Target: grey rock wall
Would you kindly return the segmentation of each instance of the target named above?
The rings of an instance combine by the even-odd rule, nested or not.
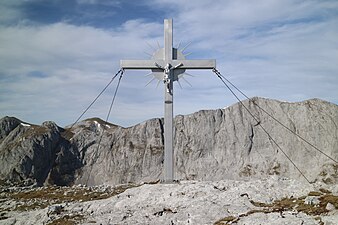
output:
[[[55,124],[51,122],[46,122],[40,126],[26,124],[15,118],[5,117],[0,121],[1,133],[8,133],[0,139],[0,147],[0,178],[3,180],[8,180],[14,182],[28,181],[26,179],[32,179],[41,185],[45,180],[49,171],[52,167],[55,156],[56,150],[58,147],[60,139],[60,133]]]
[[[243,103],[257,119],[253,119],[243,106],[239,103],[224,109],[212,110],[203,110],[186,116],[178,115],[175,119],[175,141],[174,146],[176,163],[175,168],[175,179],[221,180],[228,178],[237,179],[277,175],[303,179],[299,172],[287,158],[285,154],[291,159],[310,181],[323,181],[327,183],[338,183],[338,164],[313,148],[285,129],[256,106],[254,102],[296,133],[304,138],[338,162],[338,106],[334,104],[317,99],[296,103],[290,103],[260,98],[254,98]],[[163,156],[163,119],[152,119],[129,128],[125,128],[111,124],[106,124],[101,120],[96,118],[85,120],[65,129],[60,128],[54,123],[48,122],[40,126],[33,125],[27,126],[18,119],[6,117],[0,120],[0,179],[15,182],[33,179],[39,184],[55,184],[59,185],[82,184],[92,185],[111,184],[157,180],[162,178]],[[276,146],[262,128],[268,132],[281,149]]]

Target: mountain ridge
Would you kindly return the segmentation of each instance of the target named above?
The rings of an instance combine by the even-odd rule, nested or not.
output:
[[[222,109],[210,110],[203,110],[187,115],[176,115],[175,120],[175,136],[176,178],[182,180],[198,179],[205,180],[221,180],[227,178],[238,179],[271,175],[275,174],[299,179],[299,173],[285,158],[275,146],[271,144],[257,122],[246,111],[246,107],[258,118],[260,123],[282,147],[287,153],[305,172],[311,181],[323,180],[329,183],[336,183],[338,179],[338,165],[304,144],[297,141],[298,137],[290,136],[289,132],[279,128],[275,121],[260,110],[257,104],[290,128],[296,133],[308,140],[316,146],[322,146],[328,154],[336,160],[338,155],[338,120],[338,106],[320,99],[312,99],[300,102],[291,103],[255,97]],[[92,185],[105,184],[115,184],[131,182],[148,181],[161,179],[163,162],[163,118],[154,118],[129,127],[124,127],[112,124],[105,124],[103,120],[98,118],[89,118],[72,125],[61,128],[53,122],[45,122],[40,126],[27,123],[15,118],[5,117],[0,120],[0,158],[1,166],[0,179],[13,182],[36,182],[40,185],[49,184],[65,185],[80,184]],[[98,143],[104,126],[105,128],[100,145]],[[313,166],[303,165],[302,160],[315,165]]]

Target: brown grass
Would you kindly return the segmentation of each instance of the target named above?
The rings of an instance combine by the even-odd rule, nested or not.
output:
[[[45,134],[49,131],[49,129],[45,127],[36,125],[32,125],[23,135],[24,138],[29,138]]]
[[[94,187],[56,187],[58,186],[41,187],[28,190],[19,188],[17,189],[8,190],[1,192],[1,201],[3,202],[15,200],[16,203],[14,208],[0,208],[0,221],[10,218],[7,215],[9,211],[16,211],[18,212],[42,209],[52,205],[70,202],[82,202],[103,199],[105,199],[121,193],[130,188],[140,186],[133,184],[126,185],[120,186],[113,188],[112,186],[105,189],[101,189]],[[79,224],[84,219],[84,215],[79,214],[77,215],[67,215],[67,211],[63,211],[61,215],[57,216],[49,225],[64,224],[66,225],[71,224]]]
[[[255,213],[269,213],[290,211],[294,210],[298,212],[302,212],[308,215],[312,216],[316,216],[322,224],[320,216],[328,212],[326,208],[327,204],[330,203],[338,210],[338,196],[330,194],[332,193],[325,189],[320,189],[321,192],[313,191],[308,193],[308,195],[297,198],[292,197],[284,198],[275,201],[271,203],[266,203],[250,200],[250,203],[259,209],[250,210],[246,213],[238,215],[237,217],[233,216],[228,216],[219,220],[213,224],[215,225],[226,224],[231,224],[237,222],[240,218],[248,216]],[[314,205],[305,203],[306,196],[318,197],[319,203]]]
[[[83,202],[95,200],[105,199],[116,195],[121,193],[130,188],[138,186],[130,184],[131,185],[117,187],[109,191],[90,190],[90,188],[64,187],[58,187],[54,186],[48,187],[36,188],[32,190],[20,192],[10,193],[8,194],[7,198],[13,199],[19,202],[23,203],[15,208],[15,210],[20,211],[24,211],[36,209],[41,209],[53,204],[57,204],[69,202],[79,201]]]
[[[74,134],[70,129],[65,129],[62,133],[61,131],[61,136],[65,139],[69,141],[70,141],[71,138],[73,138]]]
[[[238,220],[238,217],[230,216],[223,218],[214,223],[214,225],[220,225],[233,223]]]
[[[66,215],[53,221],[47,224],[48,225],[73,225],[79,222],[84,219],[84,216],[82,215],[75,215],[69,216],[71,215]]]

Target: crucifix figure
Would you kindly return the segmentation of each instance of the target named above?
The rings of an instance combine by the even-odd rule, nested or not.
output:
[[[173,47],[173,24],[172,19],[164,19],[164,47],[154,52],[151,60],[121,60],[120,65],[122,69],[131,69],[135,70],[146,69],[151,69],[154,76],[159,79],[163,80],[165,88],[164,115],[164,182],[169,183],[173,182],[174,178],[174,161],[173,138],[173,82],[178,80],[184,73],[186,69],[212,69],[216,67],[216,60],[186,60],[184,54],[178,49]]]

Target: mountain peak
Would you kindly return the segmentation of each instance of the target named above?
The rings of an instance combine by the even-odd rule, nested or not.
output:
[[[193,179],[210,180],[257,178],[276,175],[303,179],[300,170],[309,181],[322,182],[329,184],[338,182],[337,148],[338,140],[336,136],[338,120],[338,106],[318,99],[313,99],[297,103],[290,103],[255,97],[224,109],[200,111],[189,115],[180,115],[175,118],[174,148],[175,154],[175,178],[181,180],[189,180]],[[101,118],[89,118],[62,129],[53,122],[44,122],[41,126],[25,123],[15,118],[5,117],[0,120],[1,131],[0,146],[0,179],[13,181],[36,180],[39,184],[48,183],[61,185],[78,184],[94,185],[103,184],[115,184],[156,180],[162,178],[164,143],[163,119],[152,119],[128,128],[124,128],[110,123],[105,123]],[[305,144],[296,134],[309,142]],[[318,147],[314,148],[308,144]]]

